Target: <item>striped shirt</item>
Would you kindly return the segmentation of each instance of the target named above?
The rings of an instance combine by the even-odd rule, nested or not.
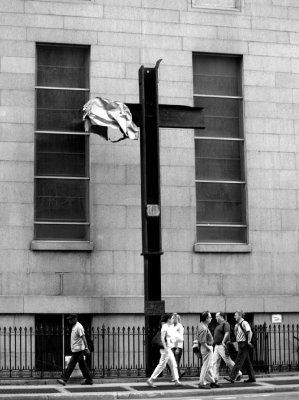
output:
[[[246,338],[245,332],[251,332],[251,329],[249,323],[243,319],[240,322],[235,325],[235,334],[237,342],[243,342],[247,341],[247,336]],[[242,329],[241,326],[240,326],[242,323]]]

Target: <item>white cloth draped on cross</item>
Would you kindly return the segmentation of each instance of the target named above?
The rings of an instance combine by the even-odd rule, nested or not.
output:
[[[112,140],[108,134],[100,136],[112,142],[116,142],[128,138],[136,141],[139,137],[139,130],[133,121],[131,113],[128,107],[123,103],[109,100],[105,98],[95,97],[97,98],[90,99],[83,107],[84,116],[83,117],[85,129],[88,132],[93,125],[111,127],[115,129],[119,129],[122,133],[122,137],[116,140]]]

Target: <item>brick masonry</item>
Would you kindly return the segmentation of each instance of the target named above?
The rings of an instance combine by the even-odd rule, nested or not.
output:
[[[272,312],[298,313],[299,291],[298,257],[299,249],[298,229],[299,225],[299,143],[298,139],[299,91],[299,8],[296,0],[226,1],[226,9],[217,9],[217,1],[203,1],[179,0],[168,2],[153,0],[127,0],[120,2],[113,0],[75,1],[12,0],[0,3],[0,203],[0,237],[1,313],[18,314],[80,312],[103,314],[143,313],[143,266],[141,252],[139,142],[111,145],[96,137],[91,137],[91,217],[95,247],[93,252],[34,252],[29,249],[33,235],[35,42],[83,44],[91,46],[91,95],[98,95],[121,101],[138,101],[138,69],[140,65],[153,66],[158,58],[162,58],[159,87],[161,103],[193,105],[192,51],[243,55],[243,76],[247,182],[250,253],[193,253],[193,246],[196,240],[195,217],[194,144],[192,131],[161,130],[162,226],[163,230],[162,291],[168,311],[174,310],[195,316],[204,309],[232,311],[240,306],[267,319]],[[58,272],[66,272],[62,294]]]

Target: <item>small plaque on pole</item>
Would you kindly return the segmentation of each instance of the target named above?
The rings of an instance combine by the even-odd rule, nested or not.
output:
[[[146,207],[147,218],[148,217],[159,217],[160,215],[160,206],[157,204],[148,204]]]
[[[146,315],[161,315],[165,313],[165,301],[163,300],[161,301],[145,301],[145,303],[144,310]]]

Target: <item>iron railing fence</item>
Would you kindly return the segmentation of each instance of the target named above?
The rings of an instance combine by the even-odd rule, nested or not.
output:
[[[0,332],[0,378],[56,378],[60,376],[64,367],[64,355],[70,354],[69,337],[70,333],[68,329],[64,331],[60,328],[49,329],[26,327],[12,328],[1,327]],[[109,327],[103,326],[86,330],[86,336],[94,341],[94,351],[87,360],[95,378],[112,377],[142,377],[146,376],[145,351],[146,334],[153,336],[153,332],[146,332],[144,327]],[[299,370],[298,350],[299,346],[299,324],[295,325],[261,325],[253,327],[258,339],[257,346],[253,353],[253,358],[255,370],[267,373],[275,371],[292,371]],[[200,362],[192,350],[193,341],[197,335],[197,327],[185,327],[184,340],[184,349],[181,361],[181,368],[186,370],[186,376],[198,376],[200,369]],[[221,372],[225,373],[225,367]]]

